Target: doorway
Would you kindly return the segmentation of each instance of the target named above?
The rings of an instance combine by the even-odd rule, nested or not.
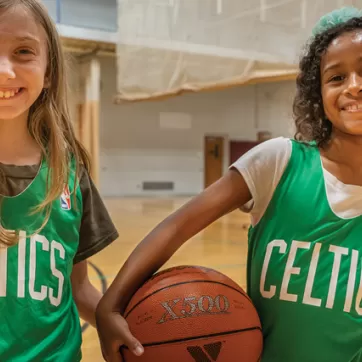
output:
[[[242,156],[250,150],[262,142],[256,141],[235,141],[231,140],[229,144],[229,156],[230,158],[229,163],[230,165],[234,163],[236,161]]]
[[[224,146],[224,137],[220,136],[205,136],[204,141],[204,187],[206,188],[215,182],[222,177],[223,173]]]

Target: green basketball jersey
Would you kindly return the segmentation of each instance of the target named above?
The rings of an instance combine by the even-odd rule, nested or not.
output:
[[[73,265],[73,258],[77,251],[82,212],[82,201],[80,188],[76,187],[77,205],[73,205],[73,196],[68,193],[72,191],[75,174],[72,170],[68,186],[58,201],[53,204],[50,220],[40,233],[34,234],[41,225],[44,215],[31,215],[32,209],[44,200],[48,167],[43,161],[38,174],[28,188],[15,197],[4,197],[1,218],[4,226],[11,230],[20,230],[20,240],[18,244],[9,248],[0,249],[0,324],[1,328],[0,349],[0,361],[23,362],[79,362],[81,358],[81,332],[78,312],[73,299],[70,279]]]
[[[257,225],[249,229],[248,284],[248,291],[258,311],[262,324],[265,341],[262,362],[361,362],[362,336],[362,276],[361,272],[362,240],[362,216],[343,220],[333,212],[328,202],[322,166],[318,148],[293,141],[291,158],[264,215]]]

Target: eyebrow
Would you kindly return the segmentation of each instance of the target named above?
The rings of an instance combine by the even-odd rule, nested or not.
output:
[[[323,74],[327,73],[327,72],[337,68],[341,66],[341,63],[335,63],[331,65],[326,67],[323,72]]]
[[[328,66],[324,69],[323,74],[327,73],[327,72],[340,67],[343,64],[340,62],[336,62],[338,63],[333,63],[329,66]],[[357,60],[359,61],[357,62],[362,62],[362,56],[359,56]]]
[[[30,36],[21,36],[19,37],[15,37],[15,40],[22,42],[28,41],[32,41],[38,43],[39,43],[39,40],[37,38]]]

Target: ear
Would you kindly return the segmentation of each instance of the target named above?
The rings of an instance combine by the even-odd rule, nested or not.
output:
[[[46,89],[48,89],[50,86],[50,80],[48,76],[46,76],[44,80],[44,84],[43,88]]]

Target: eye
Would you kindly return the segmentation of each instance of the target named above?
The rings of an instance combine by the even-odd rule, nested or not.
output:
[[[16,52],[16,54],[21,55],[25,55],[34,54],[34,51],[28,48],[20,48],[22,49],[18,49]]]
[[[340,75],[335,75],[331,77],[330,77],[328,81],[329,82],[340,82],[344,80],[345,78],[344,76]]]

